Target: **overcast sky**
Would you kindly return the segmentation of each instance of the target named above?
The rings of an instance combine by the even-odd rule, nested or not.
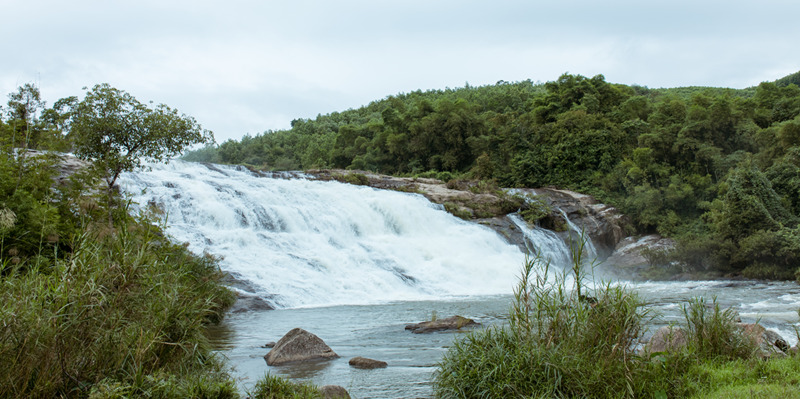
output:
[[[699,85],[744,88],[800,71],[800,22],[800,3],[795,0],[661,1],[634,0],[482,1],[460,0],[396,0],[176,1],[0,0],[0,50],[0,103],[5,104],[8,94],[24,83],[37,83],[48,106],[61,97],[83,95],[82,87],[105,83],[129,92],[142,102],[164,103],[196,118],[204,127],[213,131],[218,141],[289,127],[291,120],[355,108],[400,92],[493,84],[498,81],[551,81],[566,72],[588,76],[603,74],[609,82],[658,87]]]

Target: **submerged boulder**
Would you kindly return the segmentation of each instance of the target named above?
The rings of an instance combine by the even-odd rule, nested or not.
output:
[[[349,364],[350,366],[361,369],[368,369],[385,368],[389,365],[386,362],[367,358],[359,357],[361,356],[350,359]]]
[[[429,333],[437,331],[452,330],[457,330],[466,327],[472,327],[480,325],[480,324],[471,319],[456,315],[448,318],[422,322],[413,324],[409,324],[405,326],[405,330],[410,330],[414,333]]]
[[[336,398],[337,399],[349,399],[351,398],[348,392],[344,387],[337,385],[326,385],[319,388],[320,393],[323,398],[330,399]]]
[[[275,366],[288,363],[315,360],[335,359],[339,357],[324,341],[315,335],[307,331],[300,328],[295,328],[290,331],[279,340],[275,346],[265,357],[267,364],[271,366]]]
[[[274,309],[267,301],[260,297],[255,295],[250,295],[246,293],[238,292],[236,301],[228,311],[232,313],[239,313],[253,311],[261,311],[272,310]]]

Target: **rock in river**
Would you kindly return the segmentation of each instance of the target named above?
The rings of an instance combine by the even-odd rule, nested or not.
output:
[[[446,330],[457,330],[463,327],[471,327],[480,325],[480,324],[471,319],[460,316],[454,316],[448,318],[429,321],[413,324],[409,324],[405,326],[405,330],[410,330],[414,333],[427,333]]]
[[[275,366],[293,362],[299,362],[313,360],[335,359],[339,357],[324,341],[315,335],[300,328],[295,328],[290,331],[279,340],[275,346],[265,357],[267,364],[271,366]]]
[[[350,366],[361,369],[367,369],[384,368],[388,366],[387,362],[367,358],[361,357],[353,357],[355,358],[350,359],[349,364]]]

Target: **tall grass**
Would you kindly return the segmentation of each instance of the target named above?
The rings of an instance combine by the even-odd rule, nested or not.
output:
[[[283,378],[268,374],[258,380],[249,396],[254,399],[280,399],[284,398],[303,399],[321,399],[325,397],[322,393],[319,388],[309,383],[301,383],[291,382]]]
[[[637,348],[646,326],[654,317],[635,293],[622,286],[595,282],[588,284],[588,270],[582,259],[582,245],[574,245],[573,250],[573,264],[565,270],[553,271],[548,263],[536,258],[526,260],[519,283],[515,289],[507,325],[474,331],[454,343],[443,358],[434,377],[434,391],[438,398],[470,398],[591,397],[602,398],[635,397],[683,397],[717,388],[714,378],[703,379],[702,371],[730,361],[741,362],[752,360],[756,345],[735,323],[735,313],[728,309],[722,310],[715,300],[708,304],[703,298],[691,300],[684,308],[688,343],[686,347],[672,352],[639,354]],[[770,382],[787,385],[785,380],[777,379]]]
[[[703,359],[722,359],[727,360],[746,359],[754,356],[757,348],[753,338],[744,333],[743,329],[739,328],[736,323],[736,314],[731,308],[721,309],[715,298],[709,303],[703,298],[693,298],[683,309],[689,336],[689,350],[697,357]]]
[[[212,258],[194,256],[181,246],[170,244],[149,224],[127,220],[113,232],[100,229],[88,229],[78,240],[77,251],[65,258],[52,260],[44,269],[41,263],[17,264],[0,282],[0,397],[50,398],[55,397],[143,397],[181,397],[168,394],[208,390],[219,393],[213,397],[237,397],[235,387],[222,369],[221,362],[212,355],[203,332],[205,323],[220,321],[224,311],[234,300],[233,294],[218,282],[221,274]]]
[[[444,357],[434,378],[435,393],[440,397],[602,397],[637,396],[643,391],[638,375],[640,368],[633,353],[649,315],[638,296],[622,287],[605,284],[590,286],[585,283],[580,255],[576,254],[572,270],[554,272],[547,263],[535,258],[526,260],[520,281],[515,290],[507,327],[474,332],[461,341],[457,341]]]

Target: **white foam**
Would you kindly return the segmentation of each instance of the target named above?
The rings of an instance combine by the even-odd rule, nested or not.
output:
[[[523,253],[487,228],[455,218],[419,195],[381,190],[332,182],[262,178],[239,168],[174,161],[167,165],[152,165],[152,170],[123,175],[120,184],[140,204],[155,203],[168,214],[168,233],[180,241],[189,242],[191,250],[198,253],[207,252],[224,257],[221,267],[256,285],[258,292],[279,307],[326,306],[340,304],[370,304],[401,300],[441,299],[459,296],[508,294],[512,290],[524,260]]]

